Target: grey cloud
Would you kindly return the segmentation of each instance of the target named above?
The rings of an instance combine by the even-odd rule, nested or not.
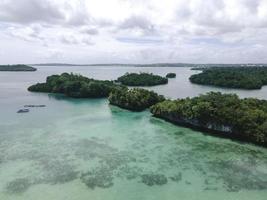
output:
[[[148,38],[144,37],[140,38],[136,37],[119,37],[115,39],[118,39],[116,40],[124,43],[131,43],[136,45],[139,44],[154,44],[154,45],[158,44],[162,44],[164,41],[162,39],[158,38]]]
[[[83,38],[82,41],[83,44],[86,45],[90,45],[88,46],[94,45],[94,44],[91,39],[87,38]]]
[[[81,31],[81,32],[89,35],[97,35],[99,33],[97,29],[95,28],[86,28]]]
[[[67,25],[77,26],[81,26],[86,24],[93,23],[93,20],[86,10],[85,2],[83,1],[79,1],[79,3],[74,7],[73,7],[70,5],[67,6],[69,15],[67,21],[66,20]]]
[[[66,21],[67,25],[75,26],[79,26],[90,23],[90,20],[87,14],[85,13],[77,13],[74,15],[70,18],[68,18],[70,19]]]
[[[245,7],[246,7],[251,11],[249,12],[257,13],[258,7],[260,3],[260,0],[243,0]]]
[[[190,8],[190,4],[186,1],[184,1],[182,7],[181,5],[176,8],[175,9],[175,15],[176,15],[175,17],[181,20],[183,20],[187,18],[191,17],[192,13],[193,14]]]
[[[62,37],[60,39],[61,42],[65,44],[78,44],[79,43],[77,39],[75,37],[71,36],[62,35]]]
[[[86,0],[0,0],[0,42],[5,50],[2,57],[20,60],[20,54],[16,55],[17,49],[29,48],[24,54],[25,60],[32,59],[32,55],[38,48],[43,56],[42,44],[46,44],[50,48],[58,47],[62,52],[53,49],[47,53],[47,59],[61,59],[64,53],[64,59],[71,58],[79,60],[89,54],[93,60],[103,59],[103,52],[107,52],[107,46],[110,51],[115,51],[117,56],[115,61],[126,60],[140,62],[151,62],[176,61],[201,61],[205,62],[220,61],[237,61],[246,58],[252,62],[257,60],[266,61],[267,21],[267,7],[266,0],[170,0],[170,4],[161,2],[157,0],[118,0],[111,3],[106,11],[100,4]],[[251,48],[255,44],[263,45],[260,47]],[[11,44],[16,48],[8,48]],[[201,40],[193,40],[200,37]],[[95,47],[89,47],[95,43]]]
[[[80,45],[78,44],[87,45],[94,45],[94,44],[91,39],[90,37],[79,36],[78,38],[78,36],[76,37],[72,35],[61,35],[60,40],[61,43],[68,45]]]
[[[0,0],[0,21],[11,23],[25,24],[40,23],[50,25],[73,26],[79,26],[91,23],[93,23],[90,17],[85,8],[82,4],[78,4],[77,6],[73,7],[67,2],[60,4],[54,0]]]
[[[147,32],[153,32],[155,29],[154,25],[146,18],[141,16],[132,16],[128,18],[125,21],[120,24],[119,28],[122,29],[139,29],[143,30]]]
[[[51,22],[55,23],[56,22],[62,21],[66,18],[65,17],[61,10],[48,0],[43,1],[33,0],[8,0],[0,2],[0,21],[8,22],[23,23],[44,22]]]
[[[46,39],[42,37],[39,29],[35,27],[30,27],[30,26],[25,28],[15,27],[10,27],[6,29],[6,35],[8,35],[14,38],[18,38],[23,40],[26,41],[31,41],[42,40]]]
[[[179,24],[180,21],[184,24],[176,30],[181,34],[186,34],[214,36],[224,35],[224,34],[241,32],[247,29],[252,28],[263,28],[267,27],[267,18],[259,18],[259,12],[260,6],[263,0],[241,0],[237,2],[239,3],[230,4],[228,0],[208,0],[204,1],[196,1],[193,6],[189,6],[186,4],[176,9],[175,23]],[[232,17],[229,13],[229,9],[235,11],[235,15]]]
[[[115,25],[113,21],[109,19],[96,19],[98,20],[94,20],[96,24],[102,27],[110,27],[114,25]]]

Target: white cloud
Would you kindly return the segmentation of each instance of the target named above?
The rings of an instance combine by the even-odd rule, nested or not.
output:
[[[4,53],[0,55],[1,62],[5,63],[18,62],[30,63],[51,62],[56,61],[81,63],[126,62],[141,63],[162,62],[267,62],[266,52],[267,48],[267,0],[154,0],[57,0],[0,0],[0,51]],[[18,49],[22,50],[24,54],[19,54]],[[45,56],[40,58],[41,51]]]

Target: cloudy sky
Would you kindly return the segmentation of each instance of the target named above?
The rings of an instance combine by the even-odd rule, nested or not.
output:
[[[211,63],[245,63],[250,62],[267,63],[267,0],[0,0],[0,62],[4,64],[9,63],[35,63],[54,62],[77,63],[145,63],[168,62]]]

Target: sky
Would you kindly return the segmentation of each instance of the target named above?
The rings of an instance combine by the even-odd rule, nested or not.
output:
[[[0,0],[0,64],[31,63],[49,63],[53,62],[82,64],[105,63],[171,63],[179,62],[186,63],[267,63],[267,0]]]

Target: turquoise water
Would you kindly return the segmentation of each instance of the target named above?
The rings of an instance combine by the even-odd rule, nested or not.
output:
[[[180,69],[158,68],[154,69],[140,68],[106,68],[42,67],[38,72],[30,73],[0,73],[0,199],[6,200],[85,200],[90,199],[103,200],[166,199],[170,200],[175,199],[191,200],[200,199],[242,199],[265,200],[267,195],[267,149],[248,144],[241,144],[230,140],[213,137],[185,128],[179,127],[152,117],[148,111],[139,113],[131,112],[109,105],[106,99],[81,100],[66,98],[60,95],[39,94],[27,92],[27,86],[39,80],[43,81],[47,75],[67,71],[74,71],[92,77],[104,79],[113,79],[127,71],[141,71],[148,70],[158,74],[173,71],[177,73],[177,78],[170,81],[169,85],[149,88],[172,98],[195,95],[200,91],[218,90],[217,88],[203,87],[182,82],[193,72],[185,68]],[[265,98],[265,87],[263,90],[249,91],[238,91],[240,96],[252,96]],[[29,113],[17,114],[16,111],[27,104],[46,104],[45,108],[31,108]],[[218,89],[227,92],[231,91]]]

